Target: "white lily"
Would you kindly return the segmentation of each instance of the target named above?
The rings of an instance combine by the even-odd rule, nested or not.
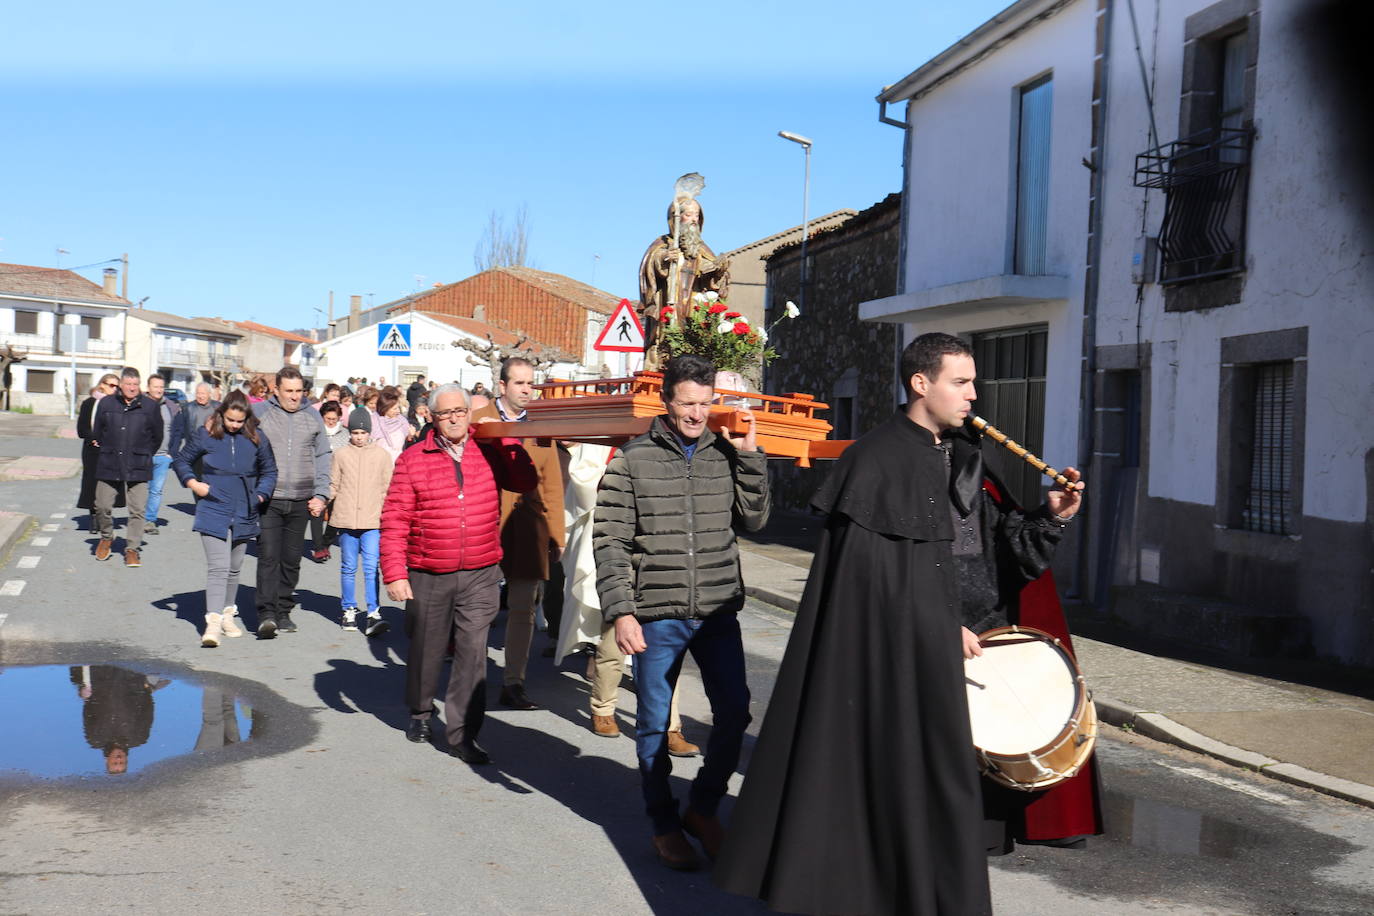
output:
[[[719,294],[714,291],[707,291],[704,295],[706,301],[711,302],[715,302],[719,298]]]
[[[716,331],[719,333],[729,333],[733,330],[734,324],[732,321],[727,320],[723,320],[716,326]]]
[[[784,311],[786,317],[791,318],[795,318],[799,316],[800,310],[793,301],[789,300],[786,303]]]
[[[707,300],[704,294],[698,291],[692,294],[692,301],[698,304],[700,304]]]

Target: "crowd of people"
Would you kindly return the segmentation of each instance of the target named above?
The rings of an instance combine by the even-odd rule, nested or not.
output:
[[[518,357],[505,360],[492,393],[418,379],[404,390],[355,378],[312,394],[294,366],[223,395],[203,384],[187,405],[169,404],[157,375],[143,389],[136,369],[103,378],[80,411],[85,466],[79,504],[91,509],[98,561],[113,555],[113,509],[128,505],[124,563],[138,567],[145,530],[154,531],[168,467],[196,498],[194,524],[206,556],[204,647],[244,634],[236,622],[238,581],[248,542],[256,540],[256,636],[260,641],[296,631],[294,593],[310,527],[312,560],[326,564],[340,550],[339,626],[377,638],[387,632],[382,593],[405,610],[407,739],[419,743],[438,738],[436,695],[446,657],[453,661],[442,705],[442,734],[450,754],[475,767],[492,759],[478,741],[485,710],[488,631],[503,605],[509,608],[500,704],[519,711],[539,708],[524,686],[541,606],[557,663],[576,651],[587,656],[592,731],[620,737],[614,712],[625,659],[633,658],[637,700],[635,741],[644,803],[657,858],[672,869],[699,868],[697,845],[714,861],[721,886],[796,912],[988,912],[986,857],[1025,841],[1071,845],[1102,830],[1093,775],[1023,799],[991,793],[973,765],[961,660],[981,653],[973,628],[1020,619],[1022,588],[1044,572],[1082,497],[1076,469],[1037,510],[1021,511],[1000,493],[964,424],[974,397],[972,352],[959,338],[927,333],[909,344],[900,364],[908,404],[845,452],[812,502],[826,526],[730,832],[716,815],[752,719],[739,614],[746,602],[736,532],[761,530],[770,516],[769,475],[749,408],[737,409],[744,435],[709,429],[715,370],[706,358],[681,354],[663,367],[663,415],[621,448],[472,433],[476,425],[526,423],[535,393],[533,364]],[[695,659],[711,709],[713,726],[684,807],[671,794],[672,758],[701,753],[683,734],[677,711],[678,679],[687,653]]]

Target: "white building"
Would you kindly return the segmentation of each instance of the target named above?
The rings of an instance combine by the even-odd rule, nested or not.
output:
[[[461,338],[483,347],[493,340],[499,347],[510,348],[519,341],[511,332],[473,319],[434,313],[410,311],[391,315],[383,324],[367,327],[315,344],[315,379],[317,386],[332,382],[343,384],[349,378],[385,379],[404,388],[421,375],[440,384],[457,381],[470,390],[478,381],[492,388],[491,370],[486,362],[476,365],[468,358],[482,359],[454,342]],[[394,322],[410,326],[410,356],[383,355],[379,353],[379,328],[389,328]],[[586,378],[590,374],[577,365],[563,359],[542,372],[545,377]],[[544,352],[537,343],[526,347],[537,356]]]
[[[939,329],[972,338],[982,379],[978,410],[1054,463],[1085,466],[1091,490],[1075,543],[1060,551],[1060,582],[1097,609],[1149,634],[1244,656],[1311,656],[1364,666],[1374,665],[1374,505],[1371,501],[1374,375],[1364,366],[1374,324],[1370,221],[1343,173],[1350,111],[1340,111],[1337,87],[1321,84],[1323,48],[1315,44],[1315,4],[1292,0],[1147,0],[1133,4],[1142,43],[1138,54],[1128,7],[1109,0],[1021,0],[878,96],[884,111],[904,101],[906,164],[902,293],[863,305],[866,319],[903,322],[906,336]]]
[[[204,319],[188,318],[153,310],[134,308],[129,310],[126,321],[126,362],[147,376],[154,373],[163,375],[169,387],[177,389],[192,397],[197,383],[227,382],[236,379],[240,368],[239,343],[242,335],[221,323]]]
[[[73,398],[78,405],[101,375],[111,371],[118,372],[125,362],[125,316],[130,303],[116,294],[116,271],[106,268],[102,287],[69,270],[0,263],[0,350],[9,347],[26,358],[10,366],[10,408],[26,408],[40,414],[68,414]],[[85,348],[72,355],[60,348],[60,325],[85,325],[89,335]]]

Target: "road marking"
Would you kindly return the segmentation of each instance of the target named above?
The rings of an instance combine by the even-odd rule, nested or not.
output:
[[[49,519],[67,519],[67,513],[63,512],[59,512],[50,514]]]
[[[0,596],[19,596],[22,592],[25,586],[25,580],[7,580],[0,587]]]
[[[1276,804],[1294,806],[1301,804],[1298,800],[1292,799],[1280,794],[1250,785],[1243,781],[1223,776],[1201,768],[1180,766],[1161,761],[1155,761],[1158,765],[1182,774],[1192,776],[1246,795]]]
[[[51,542],[52,538],[45,536],[36,536],[31,540],[31,545],[35,547],[47,547]]]
[[[24,556],[19,558],[16,564],[17,568],[26,569],[31,569],[36,568],[42,558],[38,556]]]
[[[60,529],[60,525],[55,523],[51,523],[42,525],[41,530],[45,532],[56,532]]]

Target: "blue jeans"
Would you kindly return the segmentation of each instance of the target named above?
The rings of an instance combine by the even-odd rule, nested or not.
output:
[[[361,547],[367,613],[379,610],[378,593],[378,576],[380,529],[337,529],[338,542],[341,553],[341,608],[356,607],[355,583],[359,553]]]
[[[172,462],[171,455],[153,455],[152,460],[152,474],[149,485],[145,519],[148,524],[155,524],[157,520],[165,482],[167,474]]]
[[[713,726],[707,742],[704,761],[690,788],[688,804],[693,811],[708,818],[715,815],[720,800],[726,793],[728,780],[738,764],[744,732],[751,720],[741,633],[736,614],[719,614],[703,619],[666,619],[643,622],[642,627],[647,649],[635,657],[635,675],[638,697],[636,742],[645,804],[656,836],[680,830],[680,812],[670,787],[671,760],[667,745],[671,698],[684,657],[690,651],[699,668],[713,715]]]

